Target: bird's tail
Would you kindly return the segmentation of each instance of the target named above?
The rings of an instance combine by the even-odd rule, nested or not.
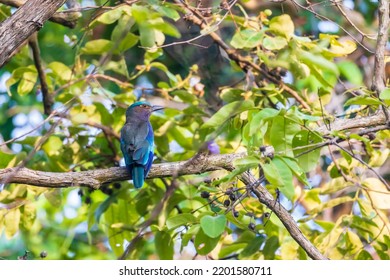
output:
[[[132,177],[133,183],[135,188],[138,189],[142,187],[144,183],[144,177],[145,179],[144,172],[144,166],[140,166],[135,165],[132,169]]]

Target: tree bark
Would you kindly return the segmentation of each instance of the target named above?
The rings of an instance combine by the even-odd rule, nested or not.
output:
[[[11,57],[17,48],[35,32],[39,30],[48,19],[62,6],[65,0],[28,0],[24,5],[19,8],[16,12],[0,24],[0,69]]]
[[[18,183],[44,187],[59,188],[82,186],[98,189],[104,184],[116,181],[130,180],[130,175],[125,167],[114,167],[103,169],[75,172],[49,172],[32,170],[27,168],[23,168],[13,167],[15,168],[0,169],[0,183]],[[234,160],[245,157],[247,153],[239,153],[235,154],[208,155],[202,154],[195,159],[193,158],[186,161],[175,162],[156,164],[153,165],[147,178],[158,178],[179,175],[198,174],[211,171],[226,169],[232,169]],[[267,147],[265,152],[263,152],[263,156],[273,156],[274,151],[273,147]]]
[[[71,28],[75,28],[77,24],[78,20],[81,16],[81,13],[77,12],[73,12],[71,13],[66,11],[64,12],[56,12],[49,20],[55,23]],[[0,0],[0,3],[9,6],[16,8],[18,8],[23,5],[26,1],[27,0]]]

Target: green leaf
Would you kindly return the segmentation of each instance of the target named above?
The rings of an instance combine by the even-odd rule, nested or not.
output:
[[[128,12],[130,12],[129,6],[119,6],[119,7],[108,11],[100,15],[92,22],[91,22],[90,26],[93,26],[97,24],[95,23],[110,24],[111,24],[118,20],[122,15],[125,9]]]
[[[369,97],[371,96],[360,95],[349,99],[345,102],[344,106],[357,105],[380,105],[382,104],[381,101],[375,98]]]
[[[13,154],[6,153],[0,150],[0,168],[2,169],[8,167],[8,165],[11,161],[11,160],[15,158],[15,155]]]
[[[212,238],[214,238],[218,237],[224,232],[227,220],[225,216],[226,215],[222,215],[214,216],[206,215],[201,218],[200,223],[202,229],[204,233],[208,236]]]
[[[262,46],[265,48],[269,50],[280,50],[287,46],[288,43],[286,39],[280,36],[271,37],[269,36],[265,36],[263,40]]]
[[[337,66],[342,76],[344,76],[347,80],[353,84],[358,85],[362,85],[363,83],[363,76],[360,70],[356,64],[351,61],[345,60],[344,60],[337,63]]]
[[[85,45],[81,50],[81,53],[91,55],[99,55],[104,53],[107,52],[113,48],[113,42],[110,41],[105,39],[98,39],[96,40],[88,41]]]
[[[267,181],[271,183],[271,185],[277,186],[281,186],[283,183],[279,175],[279,173],[273,161],[270,161],[264,164],[261,164],[264,174],[267,180]]]
[[[259,131],[262,125],[261,121],[263,120],[267,120],[268,119],[273,118],[279,114],[280,113],[278,110],[270,108],[266,108],[255,114],[250,122],[250,130],[249,135],[253,135]]]
[[[388,88],[386,88],[380,92],[379,98],[385,101],[386,105],[390,105],[390,88],[386,87]]]
[[[10,90],[11,86],[12,86],[18,83],[17,90],[18,94],[22,96],[23,96],[31,92],[33,89],[37,80],[38,75],[35,67],[31,65],[32,66],[24,67],[20,67],[15,70],[12,72],[12,76],[6,81],[7,90],[9,95],[11,95],[11,91]]]
[[[231,44],[233,47],[238,49],[253,48],[261,44],[261,39],[263,35],[263,31],[258,31],[251,29],[243,29],[245,30],[240,30],[234,34],[234,35],[231,41]]]
[[[159,231],[155,234],[155,238],[154,242],[157,254],[161,260],[171,260],[173,259],[174,247],[174,243],[169,233],[165,231]]]
[[[201,129],[214,128],[218,127],[225,123],[226,121],[234,116],[243,112],[251,109],[255,107],[253,101],[249,100],[244,100],[246,101],[236,101],[231,103],[224,106],[218,111],[207,121],[201,126]]]
[[[96,222],[99,223],[101,217],[107,210],[110,206],[112,204],[117,202],[118,200],[117,195],[115,194],[108,196],[102,203],[101,202],[95,211],[94,213],[94,217]]]
[[[359,260],[373,260],[373,258],[370,253],[365,250],[361,250],[359,254],[357,255],[356,259]]]
[[[277,156],[282,160],[283,160],[297,178],[306,186],[310,186],[310,184],[308,180],[307,179],[305,171],[298,165],[297,160],[296,158],[291,158],[283,156]]]
[[[248,244],[240,254],[241,257],[248,257],[258,252],[261,246],[264,242],[265,241],[265,237],[261,235],[256,237],[248,243]]]
[[[257,157],[253,156],[245,156],[247,157],[235,159],[233,162],[233,166],[237,168],[239,168],[248,169],[257,167],[260,163],[259,159]]]
[[[292,173],[290,169],[285,163],[285,162],[278,157],[277,156],[271,160],[275,167],[276,174],[280,179],[282,183],[281,185],[277,185],[283,195],[290,200],[294,200],[293,199],[295,192],[293,182],[293,178]]]
[[[330,72],[335,74],[337,76],[339,75],[339,71],[335,63],[329,60],[328,60],[321,55],[320,54],[316,54],[306,51],[301,51],[297,54],[299,54],[299,59],[312,69],[313,64],[316,67],[321,70],[326,70]]]
[[[149,21],[150,26],[168,35],[176,38],[180,38],[181,37],[181,33],[178,31],[176,27],[172,25],[167,22],[163,21],[162,17],[158,19],[152,20]]]
[[[139,38],[138,36],[133,34],[134,33],[127,33],[126,35],[120,43],[118,47],[118,52],[123,52],[129,49],[137,44],[139,40]]]
[[[139,27],[140,37],[140,42],[143,47],[150,48],[155,46],[156,44],[155,33],[154,29],[144,25],[140,25]]]
[[[269,29],[274,33],[283,36],[288,40],[294,35],[294,24],[289,15],[285,14],[284,15],[278,16],[271,19],[269,25]]]
[[[181,18],[179,13],[174,9],[169,7],[156,4],[151,6],[157,11],[164,16],[165,16],[174,20],[175,21],[179,20]]]
[[[276,251],[279,247],[279,239],[277,236],[273,236],[268,239],[267,240],[263,249],[263,252],[265,259],[270,260],[276,259],[275,258],[275,253]]]
[[[220,238],[219,236],[215,238],[211,238],[207,235],[204,233],[202,229],[200,229],[196,235],[194,240],[195,248],[198,254],[203,255],[205,255],[212,251],[216,246],[218,243]]]
[[[323,139],[318,133],[310,131],[304,130],[297,133],[294,137],[292,141],[292,146],[294,150],[294,154],[300,166],[305,172],[309,172],[317,166],[320,156],[321,148],[316,148],[315,144],[322,143]]]
[[[284,116],[279,115],[274,118],[272,122],[272,126],[270,132],[270,140],[272,145],[275,149],[276,152],[284,152],[288,156],[293,157],[292,146],[292,141],[294,136],[300,129],[300,125],[297,123],[292,121]]]
[[[197,222],[196,216],[195,218],[194,215],[189,213],[183,213],[174,216],[167,219],[166,224],[168,229],[172,229],[189,224],[193,224]]]
[[[220,96],[222,100],[228,103],[232,102],[237,101],[243,100],[243,95],[245,92],[245,91],[241,89],[231,88],[226,88],[221,91]]]
[[[57,136],[50,136],[48,140],[42,145],[42,151],[43,149],[46,153],[46,154],[50,156],[57,155],[59,154],[59,151],[62,147],[63,143],[61,139]]]
[[[70,80],[72,76],[72,72],[70,68],[61,62],[56,61],[49,64],[48,67],[52,70],[56,77],[63,81],[68,81]]]

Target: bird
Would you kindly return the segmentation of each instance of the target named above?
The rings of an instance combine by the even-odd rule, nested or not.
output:
[[[149,120],[150,117],[153,112],[164,109],[164,107],[155,105],[154,107],[148,101],[138,101],[129,106],[126,111],[126,120],[124,125],[121,130],[120,137],[121,150],[123,154],[126,167],[131,176],[135,188],[138,189],[142,187],[147,176],[151,168],[154,156],[154,136],[153,129]]]

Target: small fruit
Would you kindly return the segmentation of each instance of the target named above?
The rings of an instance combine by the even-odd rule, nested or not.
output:
[[[201,197],[204,198],[209,198],[210,197],[210,193],[206,191],[202,191],[201,193]]]

